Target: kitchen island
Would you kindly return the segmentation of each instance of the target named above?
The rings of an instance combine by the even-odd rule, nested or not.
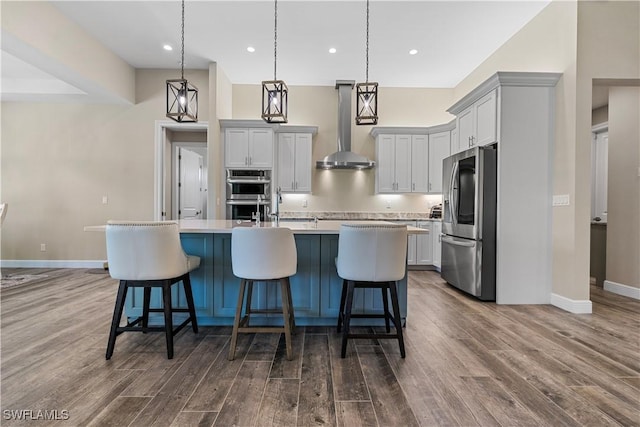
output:
[[[342,281],[337,275],[335,264],[338,248],[339,225],[352,221],[282,222],[277,226],[289,228],[293,231],[297,247],[298,265],[296,276],[291,277],[291,290],[297,325],[335,326],[339,309]],[[198,322],[202,325],[232,325],[236,309],[240,280],[233,275],[231,259],[231,230],[235,227],[253,227],[254,223],[225,220],[180,220],[179,224],[183,248],[187,253],[201,257],[201,266],[190,274]],[[267,283],[255,282],[251,307],[271,309],[277,308],[280,300],[278,287]],[[372,289],[356,289],[353,312],[370,312],[383,310],[379,291]],[[128,295],[125,309],[127,317],[136,317],[142,314],[142,289],[136,289]],[[407,318],[407,279],[406,275],[398,284],[399,303],[402,317]],[[173,295],[174,305],[187,306],[182,286],[175,286]],[[353,325],[378,325],[382,319],[353,319]],[[273,319],[252,317],[252,324],[282,321],[277,315]],[[151,306],[161,307],[161,293],[152,294]],[[422,234],[425,230],[409,226],[409,234]],[[85,227],[86,231],[104,231],[104,226]],[[275,227],[275,222],[262,222],[261,227]]]

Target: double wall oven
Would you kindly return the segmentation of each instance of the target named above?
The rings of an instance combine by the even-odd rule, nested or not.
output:
[[[226,174],[226,205],[227,209],[226,214],[227,219],[240,220],[250,220],[255,219],[255,215],[258,209],[260,213],[260,220],[265,221],[268,217],[269,209],[271,205],[271,188],[272,182],[271,170],[249,170],[227,169]]]

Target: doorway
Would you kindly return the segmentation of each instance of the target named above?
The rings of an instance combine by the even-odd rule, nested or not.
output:
[[[207,219],[206,209],[207,193],[207,151],[206,144],[175,142],[172,145],[172,189],[171,202],[172,208],[171,219]]]
[[[154,183],[154,220],[201,219],[207,219],[209,210],[207,194],[208,190],[208,122],[188,123],[178,123],[170,121],[155,121],[155,160]]]

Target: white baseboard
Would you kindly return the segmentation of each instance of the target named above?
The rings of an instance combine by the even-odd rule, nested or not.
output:
[[[604,290],[620,295],[640,300],[640,288],[638,288],[606,280],[604,282]]]
[[[588,314],[592,313],[592,302],[589,300],[573,300],[557,294],[551,293],[551,305],[555,306],[571,313],[578,314]]]
[[[105,261],[103,260],[0,260],[0,268],[103,268]]]

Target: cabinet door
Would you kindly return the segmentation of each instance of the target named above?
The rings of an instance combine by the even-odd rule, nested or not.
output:
[[[428,181],[429,179],[428,190],[429,193],[442,193],[442,165],[443,159],[449,156],[450,152],[450,131],[446,131],[430,135],[429,136],[429,150],[428,157],[429,163],[428,172]]]
[[[451,132],[451,136],[450,153],[452,154],[456,153],[460,151],[458,143],[458,133],[457,128],[454,128]]]
[[[431,232],[433,247],[433,265],[440,269],[441,266],[441,241],[442,223],[439,221],[433,221],[431,225]]]
[[[476,120],[475,145],[482,146],[496,142],[497,113],[496,109],[497,105],[496,98],[497,94],[496,90],[494,90],[478,100],[474,105]]]
[[[407,193],[411,192],[411,155],[412,135],[396,135],[395,146],[395,192]]]
[[[295,141],[295,134],[291,133],[281,133],[278,137],[278,184],[283,192],[292,192],[295,188],[295,150],[296,146]]]
[[[376,142],[376,155],[377,159],[376,170],[376,182],[377,192],[382,193],[390,193],[395,191],[395,135],[379,135]]]
[[[458,143],[457,147],[459,151],[463,151],[473,146],[475,138],[475,119],[473,106],[472,106],[460,113],[457,118]]]
[[[273,131],[270,129],[249,129],[248,148],[249,166],[253,168],[271,168],[273,164]]]
[[[416,235],[416,244],[417,254],[416,265],[431,265],[433,262],[433,249],[431,229],[431,222],[425,222],[418,222],[417,227],[424,229],[429,231],[429,233]]]
[[[429,166],[430,162],[429,157],[429,137],[426,135],[412,135],[411,160],[411,173],[412,179],[411,190],[412,192],[425,193],[429,191],[428,187],[429,183]]]
[[[312,134],[296,134],[295,137],[295,160],[294,158],[295,170],[294,178],[295,186],[295,191],[311,193],[312,169]]]
[[[249,133],[248,129],[227,129],[225,132],[225,166],[229,168],[246,167],[248,166],[248,151]]]

